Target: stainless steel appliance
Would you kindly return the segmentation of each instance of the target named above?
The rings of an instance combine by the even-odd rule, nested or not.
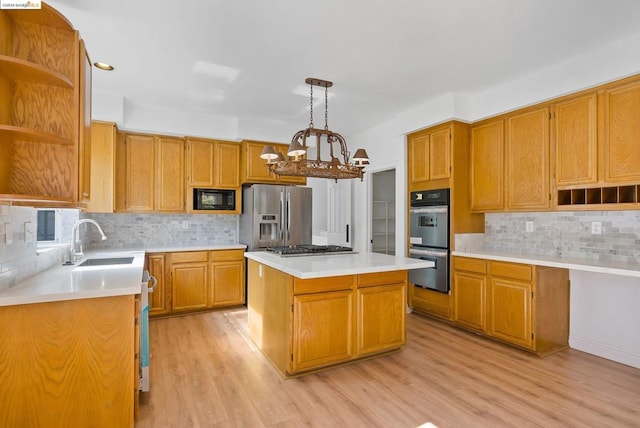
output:
[[[432,261],[436,264],[433,268],[410,270],[409,277],[410,282],[416,286],[446,293],[449,292],[449,209],[450,189],[440,189],[415,192],[411,192],[410,223],[410,240],[409,257]]]
[[[248,251],[262,250],[271,247],[299,245],[309,245],[312,241],[312,189],[306,187],[256,184],[243,189],[243,208],[239,223],[239,241],[247,246]]]
[[[340,246],[336,245],[293,245],[291,246],[286,246],[270,247],[265,250],[269,251],[284,257],[303,256],[314,255],[337,254],[356,254],[351,247]]]
[[[193,197],[193,210],[235,210],[236,203],[235,190],[225,189],[205,189],[195,188]]]

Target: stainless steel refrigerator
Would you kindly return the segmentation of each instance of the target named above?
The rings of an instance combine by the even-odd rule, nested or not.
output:
[[[248,251],[260,250],[269,247],[312,244],[312,189],[307,187],[256,184],[243,189],[243,207],[239,225],[239,231],[240,243],[247,245]]]

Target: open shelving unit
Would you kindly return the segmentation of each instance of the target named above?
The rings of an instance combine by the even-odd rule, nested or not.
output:
[[[395,202],[381,201],[372,201],[373,206],[372,227],[372,252],[395,255]]]
[[[622,209],[637,208],[640,202],[640,185],[623,185],[619,186],[613,186],[586,188],[570,189],[558,190],[557,199],[557,205],[559,209],[607,209],[618,208]]]

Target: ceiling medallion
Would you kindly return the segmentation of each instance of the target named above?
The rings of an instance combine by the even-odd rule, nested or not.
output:
[[[287,153],[287,159],[272,146],[266,146],[263,150],[260,157],[266,160],[269,171],[279,176],[298,176],[336,179],[347,179],[358,178],[362,181],[364,173],[364,167],[369,164],[369,159],[365,149],[357,149],[350,164],[350,153],[347,149],[346,141],[341,135],[329,130],[327,122],[328,116],[328,88],[332,86],[332,82],[308,77],[305,82],[310,85],[310,122],[308,128],[297,132],[293,137]],[[315,128],[313,122],[313,86],[325,87],[325,124],[324,129]],[[316,159],[309,159],[307,139],[316,136]],[[320,154],[323,141],[329,145],[329,152],[330,160],[321,160]],[[337,143],[343,161],[334,156],[334,147]]]

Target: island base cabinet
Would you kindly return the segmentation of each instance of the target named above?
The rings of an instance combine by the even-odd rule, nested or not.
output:
[[[354,346],[353,294],[351,290],[343,291],[322,293],[294,296],[293,339],[292,372],[315,368],[352,358]]]
[[[391,348],[403,346],[406,342],[406,283],[395,284],[361,288],[357,290],[358,313],[357,324],[357,354],[361,355],[380,351]]]
[[[2,377],[0,384],[0,427],[134,427],[134,392],[137,388],[137,371],[135,367],[135,303],[133,295],[121,296],[0,307],[0,370]]]

